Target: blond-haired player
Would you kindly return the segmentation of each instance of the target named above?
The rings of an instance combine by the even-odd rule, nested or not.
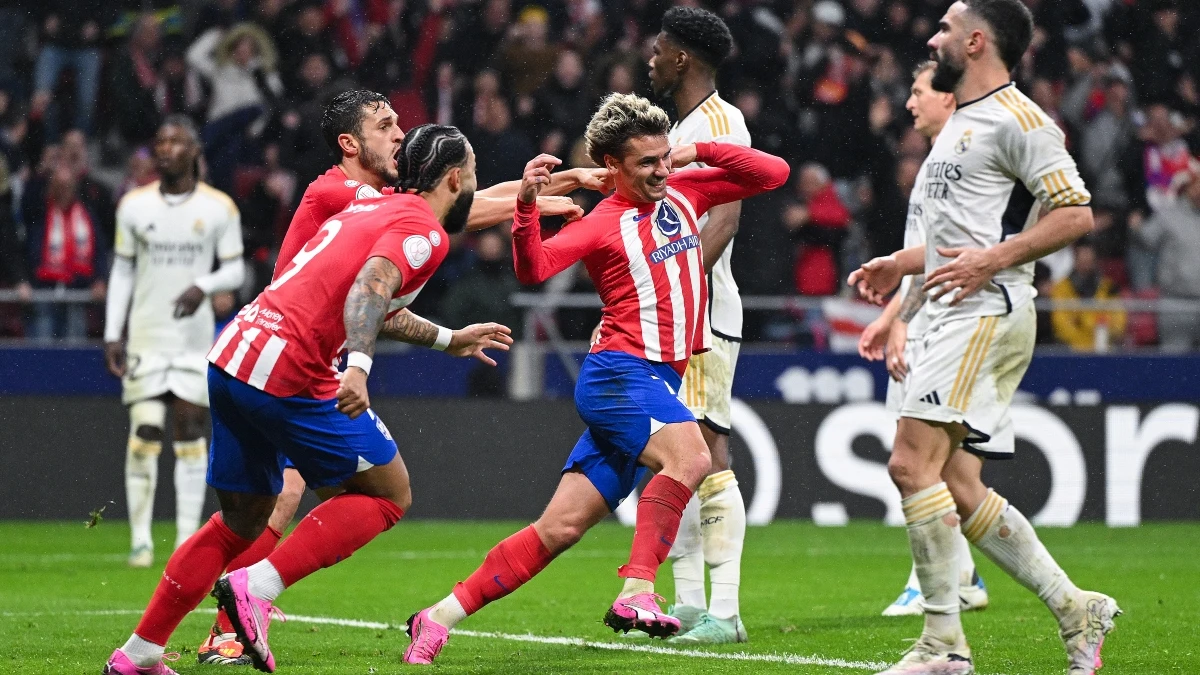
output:
[[[123,403],[129,406],[131,425],[126,458],[126,491],[132,535],[129,565],[148,568],[154,561],[154,545],[150,527],[167,410],[173,411],[176,503],[176,548],[199,527],[205,498],[208,449],[206,440],[208,396],[205,356],[214,336],[214,315],[208,299],[213,293],[239,288],[244,278],[243,247],[239,213],[232,199],[198,179],[199,137],[193,124],[186,116],[172,115],[160,126],[153,145],[160,180],[126,194],[118,205],[114,261],[106,304],[105,337],[106,367],[123,381]]]
[[[906,276],[899,290],[880,316],[865,329],[859,342],[859,354],[870,360],[885,359],[889,376],[886,403],[888,411],[899,415],[907,388],[909,367],[920,359],[928,316],[924,311],[925,295],[921,288],[925,279],[923,274]],[[953,94],[933,90],[931,83],[935,62],[925,61],[914,70],[914,80],[906,107],[913,116],[914,129],[934,141],[956,108]],[[968,542],[960,534],[956,540],[959,563],[959,596],[963,611],[982,609],[989,603],[986,588],[977,573]],[[923,246],[927,237],[923,209],[926,163],[922,162],[913,183],[905,227],[904,247]],[[922,615],[924,601],[914,565],[908,580],[899,597],[882,612],[884,616]]]

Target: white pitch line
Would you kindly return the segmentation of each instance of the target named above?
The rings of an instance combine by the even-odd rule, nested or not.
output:
[[[551,645],[582,647],[613,651],[620,651],[726,661],[771,663],[787,665],[806,665],[855,670],[879,671],[891,664],[880,662],[850,661],[842,659],[784,653],[714,652],[695,649],[677,649],[659,646],[596,641],[579,638],[454,629],[451,634],[457,636]],[[291,622],[377,630],[403,629],[404,626],[383,622],[341,618],[288,614],[285,622]],[[29,617],[53,615],[98,616],[141,615],[145,610],[131,609],[89,610],[54,612],[0,612],[0,617],[7,618]],[[192,613],[215,615],[215,609],[199,608]]]

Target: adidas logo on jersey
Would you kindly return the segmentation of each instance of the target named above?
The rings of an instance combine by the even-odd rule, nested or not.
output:
[[[919,399],[922,402],[927,403],[933,405],[941,405],[940,398],[936,391],[930,393]]]

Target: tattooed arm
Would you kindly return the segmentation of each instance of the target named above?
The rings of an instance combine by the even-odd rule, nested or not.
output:
[[[343,317],[346,335],[345,349],[352,355],[348,359],[349,364],[342,376],[338,394],[338,410],[354,419],[369,408],[369,401],[366,382],[377,339],[392,298],[402,283],[402,275],[397,266],[385,257],[375,256],[367,260],[352,285],[344,306]]]
[[[907,292],[903,298],[897,318],[901,322],[909,323],[924,305],[927,298],[922,288],[924,284],[925,278],[923,274],[912,276]]]
[[[433,347],[439,332],[439,326],[411,312],[406,307],[398,312],[384,323],[379,335],[384,338],[424,347]]]

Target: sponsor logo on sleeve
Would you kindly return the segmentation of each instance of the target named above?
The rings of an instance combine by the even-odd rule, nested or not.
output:
[[[405,239],[402,245],[404,254],[408,262],[414,269],[418,269],[424,265],[429,259],[432,253],[432,246],[429,239],[420,235],[412,235]]]
[[[357,199],[365,199],[381,197],[381,193],[371,186],[363,184],[357,189],[355,197]]]

